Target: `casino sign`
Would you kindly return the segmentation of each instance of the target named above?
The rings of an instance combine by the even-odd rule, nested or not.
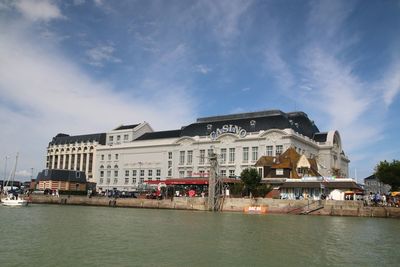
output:
[[[246,130],[236,125],[223,125],[222,128],[218,128],[214,131],[210,133],[210,138],[213,140],[217,139],[219,135],[226,133],[230,133],[238,135],[240,138],[244,138],[247,134]]]

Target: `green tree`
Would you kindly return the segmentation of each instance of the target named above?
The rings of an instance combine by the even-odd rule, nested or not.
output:
[[[386,161],[382,161],[376,166],[375,171],[375,176],[383,183],[387,184],[391,186],[393,191],[399,190],[400,186],[400,161],[396,160],[391,161],[393,162],[388,162],[385,160]]]
[[[247,168],[243,170],[241,174],[241,179],[243,182],[247,191],[248,191],[254,195],[257,195],[257,188],[260,184],[261,180],[261,177],[258,172],[255,168]]]

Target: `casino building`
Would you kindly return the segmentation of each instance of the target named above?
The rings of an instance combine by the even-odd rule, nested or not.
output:
[[[290,148],[299,154],[304,162],[302,166],[307,166],[308,162],[312,162],[313,173],[324,176],[347,177],[349,160],[343,151],[341,139],[339,132],[334,130],[325,132],[321,132],[312,120],[303,112],[292,112],[286,113],[278,110],[265,111],[199,118],[195,122],[180,129],[165,131],[154,131],[146,122],[134,125],[121,126],[105,134],[105,139],[98,140],[93,156],[93,170],[87,174],[92,174],[99,190],[115,189],[122,190],[135,190],[143,183],[151,181],[161,181],[173,179],[208,177],[209,167],[208,154],[213,151],[219,156],[219,174],[224,177],[238,177],[242,170],[249,167],[254,167],[260,158],[265,157],[272,162],[282,159],[281,155]],[[78,166],[67,162],[72,158],[67,160],[56,157],[49,151],[48,166]],[[265,179],[274,179],[274,176],[282,177],[286,170],[277,168],[267,174],[262,173],[266,166],[258,168]],[[55,150],[54,144],[58,143],[53,141],[48,150]]]

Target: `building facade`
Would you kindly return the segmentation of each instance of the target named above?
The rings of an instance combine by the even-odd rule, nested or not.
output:
[[[371,194],[369,193],[377,194],[375,193],[381,194],[385,194],[385,195],[389,194],[390,190],[391,190],[391,186],[383,183],[374,175],[370,175],[369,177],[364,178],[364,189],[366,194]]]
[[[50,189],[48,190],[70,191],[85,191],[87,187],[86,178],[85,172],[81,171],[67,170],[46,169],[38,173],[37,182],[37,187],[39,190],[43,190]]]
[[[46,161],[46,169],[67,170],[81,171],[85,172],[88,182],[95,182],[94,175],[94,170],[96,170],[96,163],[95,159],[96,149],[100,146],[107,144],[109,146],[131,142],[144,133],[153,131],[153,130],[146,121],[142,123],[133,125],[120,126],[107,133],[100,133],[84,135],[71,136],[67,134],[57,134],[48,145]]]
[[[97,146],[94,156],[95,166],[93,177],[99,190],[115,189],[122,190],[134,190],[147,181],[161,181],[174,178],[185,178],[208,177],[210,165],[207,156],[212,152],[217,153],[219,158],[219,174],[224,177],[238,177],[243,169],[255,166],[256,162],[263,156],[278,157],[285,151],[290,148],[313,162],[315,171],[324,176],[347,177],[349,161],[343,150],[340,136],[338,131],[320,132],[316,125],[302,112],[293,112],[287,113],[277,110],[266,111],[200,118],[196,122],[176,130],[154,132],[148,124],[125,126],[121,126],[106,134],[107,142]],[[53,162],[60,160],[53,158]]]

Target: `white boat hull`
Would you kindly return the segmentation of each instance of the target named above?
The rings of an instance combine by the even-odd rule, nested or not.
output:
[[[12,199],[4,198],[6,199],[1,199],[1,204],[5,206],[26,206],[28,203],[28,201],[24,199]]]

